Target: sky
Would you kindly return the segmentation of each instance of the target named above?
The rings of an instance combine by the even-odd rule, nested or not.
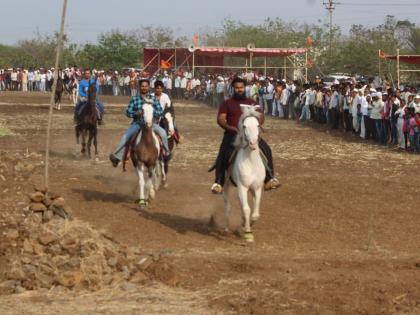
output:
[[[174,28],[177,35],[191,36],[207,27],[212,28],[219,28],[226,17],[252,24],[262,23],[267,17],[274,18],[278,17],[286,21],[308,22],[306,23],[329,22],[328,13],[323,4],[323,0],[266,0],[262,1],[248,0],[69,0],[66,21],[66,31],[71,42],[82,44],[89,42],[95,42],[99,34],[114,29],[124,30],[137,28],[143,25],[162,26]],[[0,21],[0,44],[15,44],[18,40],[30,39],[38,32],[42,34],[58,32],[61,13],[62,0],[0,0],[0,6],[2,14]],[[352,24],[375,25],[382,23],[387,14],[393,15],[400,19],[408,19],[420,26],[420,0],[339,0],[333,15],[333,23],[340,26],[344,32],[348,31]]]

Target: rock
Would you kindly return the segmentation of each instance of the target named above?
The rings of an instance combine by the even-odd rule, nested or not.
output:
[[[48,190],[48,188],[46,186],[42,185],[35,185],[34,188],[35,191],[38,192],[43,193],[41,194],[46,194]]]
[[[73,255],[80,252],[80,245],[79,241],[69,234],[66,234],[61,238],[60,243],[60,244],[63,250],[65,250],[68,254]]]
[[[107,260],[108,267],[109,265],[112,268],[116,268],[118,261],[119,260],[115,257],[111,257],[111,258]]]
[[[43,204],[47,207],[51,206],[51,205],[53,202],[53,200],[49,198],[46,198],[43,202]]]
[[[44,229],[40,234],[38,239],[41,244],[44,245],[44,246],[54,242],[58,239],[58,236],[56,234],[49,230]]]
[[[6,238],[9,240],[13,240],[13,241],[18,239],[19,237],[19,233],[17,229],[9,229],[6,234]]]
[[[59,194],[56,192],[51,191],[48,193],[48,197],[53,200],[61,197],[60,194]]]
[[[15,288],[15,291],[14,292],[18,294],[23,293],[27,290],[26,289],[19,285],[18,284]]]
[[[29,240],[27,239],[25,239],[23,243],[23,251],[26,253],[33,253],[34,251],[33,247]]]
[[[47,222],[51,220],[52,219],[54,215],[53,211],[49,210],[45,211],[43,213],[43,222]]]
[[[35,242],[31,243],[31,244],[33,248],[33,252],[37,255],[39,255],[39,256],[44,254],[44,249],[42,245],[36,242]]]
[[[124,291],[132,291],[136,289],[137,289],[137,285],[134,283],[127,282],[122,284],[121,283],[120,288]]]
[[[54,256],[61,255],[62,252],[61,247],[59,244],[55,244],[51,245],[48,249],[48,252]]]
[[[80,269],[81,261],[79,258],[72,258],[68,260],[61,265],[60,268],[67,271],[77,270]]]
[[[22,268],[23,267],[18,264],[14,264],[7,273],[7,278],[10,280],[21,280],[25,279],[25,274]]]
[[[135,265],[139,270],[144,271],[153,263],[153,261],[152,257],[144,255],[142,257],[141,255],[135,264]]]
[[[45,196],[44,193],[37,191],[37,192],[30,194],[30,197],[29,195],[31,201],[35,203],[39,203],[45,200]]]
[[[22,267],[22,269],[26,275],[35,275],[37,271],[37,268],[34,266],[30,264],[24,264]]]
[[[64,207],[58,207],[53,204],[47,209],[52,210],[54,214],[64,219],[71,219],[72,217],[71,212],[70,214],[70,210],[68,207],[62,208]]]
[[[68,288],[71,288],[81,283],[84,278],[84,276],[82,272],[78,271],[67,271],[59,274],[57,278],[57,282],[61,285]]]
[[[21,257],[21,262],[24,264],[30,264],[32,261],[34,259],[28,256],[25,255]]]
[[[52,205],[58,208],[64,208],[66,206],[66,202],[65,202],[64,198],[60,197],[57,198],[52,200]]]
[[[47,210],[47,208],[43,203],[39,202],[34,202],[30,204],[29,209],[34,212],[43,212]]]
[[[53,275],[49,274],[41,273],[42,274],[38,274],[36,278],[37,278],[39,287],[43,288],[50,289],[53,284],[54,284],[55,278]]]
[[[8,281],[1,282],[0,285],[0,295],[5,294],[10,294],[14,293],[16,285],[16,281],[12,280],[6,280]]]
[[[145,274],[140,271],[133,275],[130,281],[131,282],[139,284],[145,284],[149,279]]]

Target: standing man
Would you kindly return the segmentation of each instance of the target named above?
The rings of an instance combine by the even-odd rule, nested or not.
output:
[[[220,105],[217,120],[218,125],[224,130],[224,134],[217,158],[216,163],[216,177],[215,182],[210,190],[216,194],[222,193],[225,180],[225,174],[228,166],[229,160],[234,150],[234,146],[233,144],[238,131],[238,125],[242,112],[240,105],[243,104],[256,106],[257,105],[255,101],[245,96],[245,91],[246,81],[240,78],[235,78],[231,83],[233,87],[234,91],[233,97],[225,101]],[[266,171],[265,188],[267,190],[274,189],[280,186],[279,182],[274,176],[273,164],[271,150],[267,143],[261,138],[259,140],[259,147],[267,159]],[[264,116],[261,112],[260,123],[262,125],[264,121]]]

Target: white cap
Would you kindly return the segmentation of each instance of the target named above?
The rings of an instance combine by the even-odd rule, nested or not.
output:
[[[418,94],[413,98],[416,99],[420,99],[420,94]]]

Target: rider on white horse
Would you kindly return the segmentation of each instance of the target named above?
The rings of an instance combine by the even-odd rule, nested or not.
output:
[[[216,162],[216,179],[211,189],[213,193],[217,194],[222,193],[225,180],[225,174],[228,167],[230,158],[235,150],[234,143],[238,130],[238,124],[242,114],[241,105],[257,105],[254,99],[246,98],[245,93],[246,82],[240,78],[235,78],[231,84],[234,90],[233,97],[223,102],[220,106],[217,118],[217,122],[222,129],[224,129],[224,136],[219,151]],[[274,172],[271,149],[261,137],[259,140],[259,147],[267,160],[266,167],[265,189],[268,190],[277,188],[280,184],[278,180],[274,176]],[[264,121],[264,115],[262,112],[259,121],[261,126]]]
[[[123,160],[124,149],[125,145],[129,142],[132,137],[138,133],[144,122],[141,114],[142,108],[145,103],[152,103],[154,110],[153,114],[156,121],[160,119],[163,114],[162,107],[156,97],[150,94],[150,82],[143,78],[140,82],[140,96],[132,96],[125,114],[134,120],[123,136],[120,141],[115,152],[111,154],[109,158],[115,168]],[[169,159],[169,149],[167,135],[166,131],[154,122],[153,127],[153,131],[161,138],[164,149],[164,157]]]

